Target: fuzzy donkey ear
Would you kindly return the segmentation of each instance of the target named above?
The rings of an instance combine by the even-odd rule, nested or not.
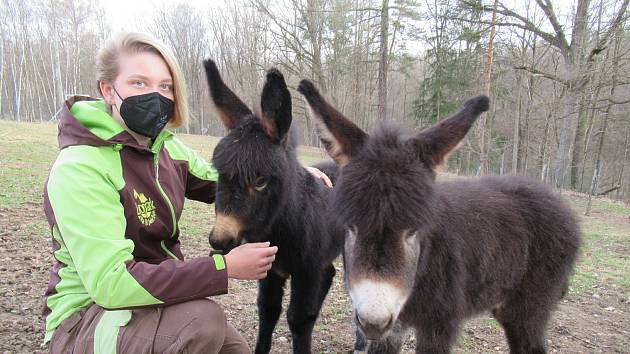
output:
[[[415,151],[432,169],[436,169],[446,161],[447,157],[458,145],[466,135],[478,117],[489,109],[489,99],[486,95],[481,95],[468,100],[459,111],[448,118],[442,120],[433,126],[422,131],[409,141]]]
[[[315,119],[318,135],[325,147],[329,155],[342,167],[348,164],[352,157],[356,155],[362,147],[367,139],[368,135],[328,103],[325,100],[311,81],[307,80],[302,80],[298,86],[298,90],[305,98]]]
[[[277,69],[273,68],[267,72],[265,84],[262,91],[261,98],[261,122],[264,130],[268,137],[274,142],[279,143],[283,141],[291,125],[292,117],[292,106],[291,97],[283,76]]]
[[[240,120],[247,116],[252,114],[251,110],[226,86],[221,77],[215,62],[209,59],[203,61],[205,69],[211,97],[217,109],[221,119],[226,128],[230,130],[235,128],[238,124]]]

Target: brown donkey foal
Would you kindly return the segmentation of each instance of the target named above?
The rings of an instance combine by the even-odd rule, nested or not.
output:
[[[368,339],[368,353],[394,353],[399,352],[406,328],[416,330],[416,353],[448,353],[455,341],[461,321],[488,309],[503,327],[512,353],[545,353],[545,331],[553,308],[566,292],[580,243],[580,233],[574,213],[549,188],[531,179],[513,176],[494,176],[436,181],[435,169],[462,140],[478,116],[489,108],[489,100],[485,95],[468,100],[459,112],[412,136],[406,137],[397,129],[382,124],[370,137],[326,102],[311,82],[303,79],[298,89],[305,97],[316,119],[321,139],[330,155],[341,167],[334,191],[333,207],[340,222],[347,229],[344,250],[346,285],[352,301],[357,325]]]

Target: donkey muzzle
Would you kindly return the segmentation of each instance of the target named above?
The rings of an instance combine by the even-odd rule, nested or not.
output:
[[[209,237],[209,242],[212,248],[216,250],[222,250],[224,255],[226,254],[232,249],[236,247],[240,244],[240,233],[242,228],[242,224],[240,220],[234,216],[221,213],[217,213],[215,225],[212,230]]]
[[[217,241],[214,235],[214,227],[210,234],[209,239],[209,243],[211,247],[215,250],[220,250],[224,255],[228,253],[239,244],[235,238],[223,238]]]
[[[392,328],[398,317],[402,308],[408,297],[407,292],[394,281],[384,281],[380,279],[369,279],[365,278],[357,281],[350,280],[349,293],[353,303],[357,325],[369,340],[375,340],[379,339],[386,335]]]
[[[376,321],[373,317],[369,320],[362,318],[357,312],[356,317],[356,321],[357,325],[363,333],[368,340],[379,340],[393,327],[394,321],[392,314],[388,318],[386,317],[380,318]]]

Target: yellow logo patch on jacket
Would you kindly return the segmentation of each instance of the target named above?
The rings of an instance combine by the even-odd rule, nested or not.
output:
[[[156,208],[153,200],[147,197],[142,193],[138,193],[134,188],[133,192],[134,198],[136,202],[136,206],[138,218],[141,223],[146,226],[152,225],[155,220],[156,216]]]

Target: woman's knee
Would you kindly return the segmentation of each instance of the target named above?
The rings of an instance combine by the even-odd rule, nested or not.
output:
[[[227,324],[226,316],[224,310],[220,305],[213,301],[208,299],[198,299],[175,305],[175,307],[171,309],[171,312],[175,312],[181,315],[185,315],[191,319],[191,325],[207,330],[219,330],[224,332]]]
[[[190,352],[218,352],[222,346],[226,335],[227,323],[223,308],[212,300],[204,299],[200,299],[169,306],[164,311],[163,317],[160,322],[160,327],[168,326],[169,321],[174,320],[184,325],[178,330],[177,341],[181,346],[186,348]],[[185,318],[184,324],[181,320]]]

